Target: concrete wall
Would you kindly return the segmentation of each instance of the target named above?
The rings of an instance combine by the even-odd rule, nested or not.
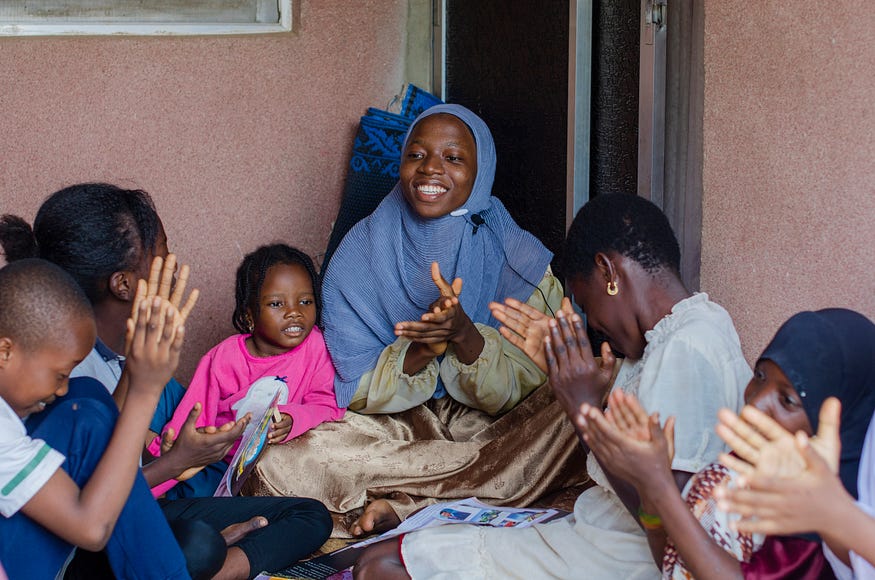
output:
[[[16,213],[31,221],[42,200],[53,191],[75,182],[101,180],[150,191],[164,221],[172,250],[193,267],[193,281],[202,291],[179,376],[187,381],[202,353],[233,331],[229,321],[233,307],[234,272],[243,254],[264,243],[281,240],[314,255],[324,250],[339,202],[357,120],[368,106],[384,106],[402,86],[407,0],[297,0],[293,33],[265,36],[166,38],[0,38],[0,213]]]
[[[787,316],[800,310],[839,306],[855,308],[875,320],[875,95],[875,19],[870,4],[861,0],[839,0],[825,4],[814,0],[745,2],[706,0],[705,19],[704,183],[702,286],[734,316],[748,358],[753,361]]]
[[[82,180],[104,180],[151,191],[166,225],[172,249],[194,267],[193,280],[204,291],[180,376],[187,379],[201,353],[230,332],[234,272],[242,254],[265,242],[284,240],[316,255],[324,248],[340,196],[355,123],[368,105],[384,105],[400,87],[403,75],[407,0],[369,0],[351,5],[340,0],[297,0],[295,32],[281,35],[225,38],[80,38],[0,39],[0,210],[32,218],[44,197],[62,186]],[[825,8],[815,0],[746,2],[706,0],[703,242],[702,287],[734,315],[748,357],[753,360],[786,316],[802,309],[849,305],[875,319],[875,106],[875,20],[863,0],[837,0]]]

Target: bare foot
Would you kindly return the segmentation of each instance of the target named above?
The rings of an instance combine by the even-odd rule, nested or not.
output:
[[[400,519],[386,499],[378,499],[371,502],[365,509],[363,513],[350,528],[350,531],[353,536],[359,536],[369,533],[379,533],[387,531],[394,528],[400,524]]]
[[[245,522],[236,523],[229,526],[222,530],[221,533],[225,541],[226,545],[230,546],[241,540],[251,532],[264,527],[268,526],[268,520],[262,516],[256,516]]]

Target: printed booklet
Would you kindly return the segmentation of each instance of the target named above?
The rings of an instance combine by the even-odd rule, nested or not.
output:
[[[275,573],[262,572],[255,580],[287,579],[292,578],[323,579],[352,566],[366,546],[420,529],[443,525],[466,524],[483,525],[495,527],[514,527],[521,528],[548,521],[567,515],[567,512],[546,508],[524,508],[502,507],[485,504],[472,497],[460,501],[435,504],[427,507],[411,516],[394,529],[379,535],[348,546],[336,551],[293,566]]]
[[[232,459],[213,497],[232,497],[238,495],[245,481],[251,473],[258,459],[266,448],[269,429],[277,407],[277,402],[282,393],[281,390],[277,390],[267,406],[258,414],[252,412],[252,420],[243,433],[240,444]]]

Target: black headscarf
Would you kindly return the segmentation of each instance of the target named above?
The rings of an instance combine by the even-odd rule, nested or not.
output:
[[[783,324],[760,358],[770,360],[780,367],[800,395],[804,409],[815,433],[818,427],[819,410],[825,398],[836,396],[842,403],[840,434],[841,444],[839,475],[847,491],[857,498],[857,473],[867,430],[875,409],[875,324],[859,313],[850,310],[837,308],[796,314]]]

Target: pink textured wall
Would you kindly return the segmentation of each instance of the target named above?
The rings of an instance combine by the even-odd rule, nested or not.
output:
[[[187,381],[202,353],[233,331],[229,321],[233,307],[234,273],[243,253],[277,240],[295,245],[312,255],[323,251],[338,207],[355,127],[367,106],[384,106],[401,87],[406,0],[295,0],[297,21],[293,33],[266,36],[165,38],[78,38],[0,39],[0,213],[16,213],[31,221],[42,199],[59,188],[80,181],[106,181],[151,192],[169,235],[171,249],[193,267],[193,281],[202,291],[179,376]]]
[[[863,0],[837,0],[827,4],[814,0],[705,1],[705,84],[703,246],[702,287],[733,314],[748,358],[753,361],[782,322],[795,311],[836,306],[855,308],[875,320],[875,65],[875,22],[870,3]]]

